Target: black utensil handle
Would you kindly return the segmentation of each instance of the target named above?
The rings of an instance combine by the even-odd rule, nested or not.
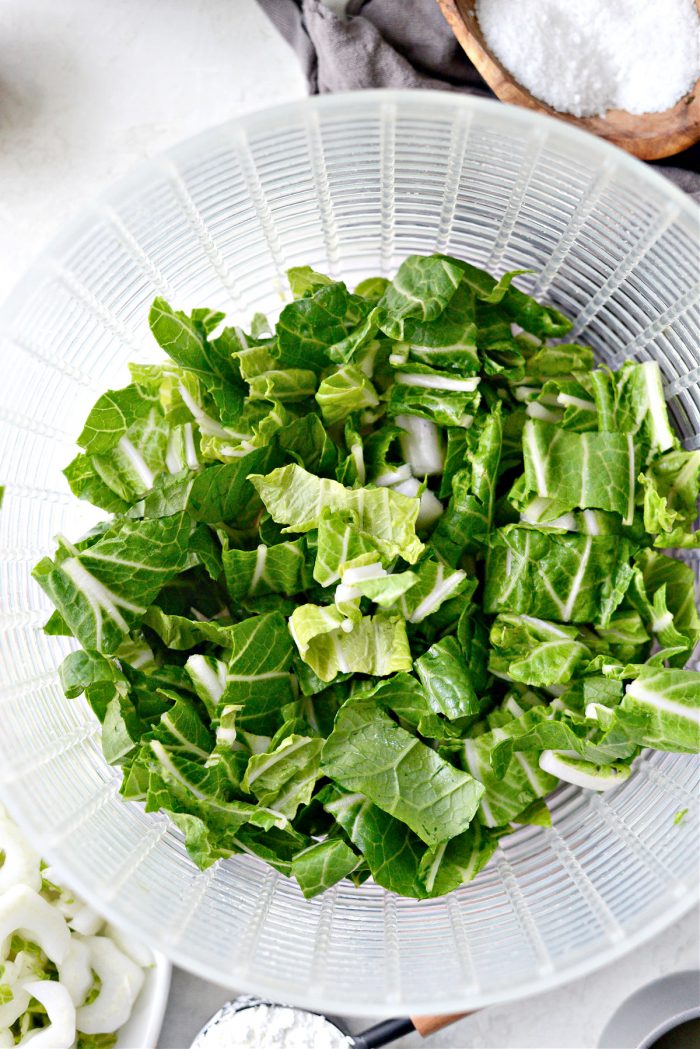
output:
[[[416,1029],[411,1019],[407,1017],[400,1017],[382,1021],[363,1032],[354,1036],[353,1049],[378,1049],[407,1034],[413,1033]]]

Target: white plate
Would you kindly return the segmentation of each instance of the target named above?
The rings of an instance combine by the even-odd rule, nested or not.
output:
[[[155,1049],[162,1024],[168,999],[171,977],[171,965],[163,955],[155,953],[155,964],[147,970],[144,985],[135,1005],[129,1021],[119,1031],[115,1049]]]

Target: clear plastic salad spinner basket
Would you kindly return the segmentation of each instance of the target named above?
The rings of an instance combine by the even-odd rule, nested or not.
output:
[[[126,362],[156,358],[146,319],[153,295],[162,293],[177,307],[213,306],[244,322],[258,309],[275,317],[282,305],[287,267],[306,264],[351,283],[371,274],[391,275],[408,253],[446,252],[496,272],[526,267],[521,285],[575,318],[574,337],[592,344],[600,360],[616,366],[626,358],[659,361],[671,414],[686,449],[700,448],[700,355],[698,351],[697,220],[692,203],[654,171],[563,123],[497,103],[439,93],[386,91],[311,99],[247,117],[206,132],[136,171],[70,225],[22,280],[2,313],[3,384],[0,393],[0,460],[7,489],[0,519],[1,581],[0,797],[41,850],[90,902],[201,977],[326,1011],[388,1014],[468,1009],[545,990],[619,957],[686,911],[697,897],[699,764],[691,757],[656,753],[639,758],[631,779],[603,796],[564,787],[550,800],[553,828],[524,827],[505,841],[477,880],[446,897],[418,903],[365,884],[360,890],[345,882],[307,903],[294,883],[248,856],[232,859],[201,873],[188,858],[180,835],[164,817],[118,798],[119,774],[101,756],[98,722],[83,700],[64,699],[55,670],[73,642],[41,634],[49,604],[28,574],[58,532],[78,536],[96,521],[96,512],[70,495],[61,471],[72,456],[79,426],[100,391],[127,382]]]

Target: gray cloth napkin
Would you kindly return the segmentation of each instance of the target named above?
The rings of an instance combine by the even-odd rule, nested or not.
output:
[[[325,93],[378,87],[397,88],[433,88],[463,91],[490,97],[491,92],[467,58],[443,17],[435,0],[350,0],[346,5],[334,3],[333,8],[345,6],[346,18],[330,9],[330,0],[258,0],[259,4],[297,54],[312,93]],[[697,157],[688,152],[682,168],[664,166],[658,169],[700,203],[700,176],[697,172]]]

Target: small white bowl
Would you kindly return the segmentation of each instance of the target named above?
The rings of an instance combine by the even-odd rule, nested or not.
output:
[[[683,970],[660,978],[640,988],[624,1001],[608,1022],[599,1040],[599,1049],[652,1049],[655,1042],[675,1026],[697,1017],[700,1000],[700,972],[696,970]]]
[[[155,1049],[161,1028],[168,999],[171,977],[171,966],[164,955],[154,952],[155,965],[146,970],[144,984],[129,1020],[119,1031],[115,1049]]]

